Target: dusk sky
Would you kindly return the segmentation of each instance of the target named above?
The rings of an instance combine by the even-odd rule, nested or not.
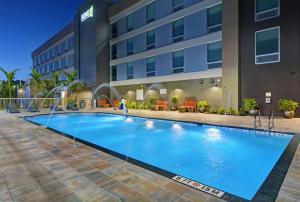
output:
[[[77,8],[83,0],[1,0],[0,11],[0,67],[3,67],[8,70],[16,68],[20,69],[17,74],[16,79],[27,79],[30,71],[30,67],[32,66],[31,52],[52,36],[67,24],[71,22],[75,14]],[[0,81],[5,77],[0,72]]]

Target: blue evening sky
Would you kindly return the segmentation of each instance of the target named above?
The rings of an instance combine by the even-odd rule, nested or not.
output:
[[[27,79],[30,71],[30,67],[32,66],[31,53],[35,49],[66,25],[71,22],[76,12],[77,8],[83,0],[0,0],[0,67],[3,67],[9,70],[16,68],[20,69],[17,74],[16,79]],[[4,78],[3,74],[0,71],[0,81]]]

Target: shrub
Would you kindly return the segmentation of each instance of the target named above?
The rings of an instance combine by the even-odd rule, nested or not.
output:
[[[152,107],[153,106],[157,103],[156,102],[157,98],[155,96],[151,96],[149,99],[149,101]]]
[[[210,108],[208,111],[208,113],[213,114],[219,113],[218,112],[218,110],[214,108]]]
[[[225,114],[225,109],[222,107],[221,106],[218,110],[218,114]]]
[[[137,106],[136,102],[129,102],[128,104],[128,108],[131,109],[136,109],[137,107]]]
[[[173,96],[172,99],[172,103],[176,106],[178,102],[179,99],[178,96]]]
[[[246,116],[247,113],[243,107],[242,106],[239,110],[238,115],[242,116]]]
[[[299,107],[299,103],[296,102],[290,99],[280,99],[278,102],[278,106],[280,111],[294,111]]]
[[[232,108],[230,108],[226,110],[226,114],[231,115],[236,115],[237,114],[235,110],[231,107]]]
[[[205,101],[198,101],[197,103],[197,107],[200,108],[205,108],[209,106],[207,102]]]
[[[244,110],[248,112],[255,109],[257,106],[257,101],[253,98],[245,98],[247,99],[243,99],[243,108],[246,109]]]

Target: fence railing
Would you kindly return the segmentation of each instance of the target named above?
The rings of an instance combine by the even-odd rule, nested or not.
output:
[[[94,101],[90,98],[0,98],[0,111],[20,110],[25,111],[29,111],[52,110],[56,108],[67,109],[80,109],[93,108],[94,106]]]

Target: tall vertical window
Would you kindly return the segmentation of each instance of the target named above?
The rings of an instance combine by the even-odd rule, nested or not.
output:
[[[222,4],[220,4],[213,7],[207,9],[207,27],[208,33],[217,32],[215,31],[220,31],[222,28]]]
[[[178,20],[172,23],[174,24],[172,25],[173,27],[172,32],[173,30],[173,42],[178,42],[183,40],[184,38],[184,18]]]
[[[117,81],[117,66],[115,65],[116,66],[112,66],[111,73],[111,81]]]
[[[155,61],[154,57],[149,58],[147,59],[146,68],[146,76],[149,77],[155,76]]]
[[[221,42],[216,42],[208,44],[207,45],[207,64],[209,69],[216,68],[220,68],[222,65],[222,42],[220,41]]]
[[[132,29],[133,31],[134,25],[133,15],[131,14],[127,16],[127,32],[131,31]]]
[[[155,19],[155,2],[153,2],[149,4],[146,6],[146,13],[147,23],[153,22]]]
[[[54,48],[54,56],[55,58],[58,54],[58,49],[59,49],[57,44]]]
[[[113,24],[112,22],[111,29],[111,38],[116,38],[118,36],[117,23],[118,22],[114,22]]]
[[[181,51],[173,52],[173,73],[179,73],[184,72],[184,52],[183,50],[179,50]]]
[[[173,12],[175,12],[184,8],[184,0],[172,0],[172,8]]]
[[[49,51],[49,59],[53,58],[53,49],[52,47]]]
[[[60,66],[61,68],[65,68],[66,66],[66,58],[64,57],[62,58],[61,58],[60,62]]]
[[[132,38],[131,38],[127,40],[127,56],[135,54],[134,53],[134,42]]]
[[[64,52],[68,51],[68,45],[67,40],[63,42]]]
[[[59,68],[59,61],[57,59],[54,63],[55,70],[58,70]]]
[[[68,57],[68,63],[69,67],[72,66],[74,66],[74,54],[70,55]]]
[[[149,31],[145,34],[147,35],[146,42],[147,50],[154,49],[155,47],[155,30],[150,30],[152,31]]]
[[[72,37],[69,37],[68,42],[68,49],[73,49],[74,47],[74,36],[70,36]]]
[[[127,79],[133,79],[134,77],[134,69],[133,64],[129,63],[127,65]]]
[[[113,60],[117,59],[117,44],[115,44],[111,46],[111,59]]]
[[[280,0],[256,0],[255,3],[256,12],[255,13],[255,20],[258,21],[259,21],[276,17],[280,15]]]
[[[255,56],[255,60],[256,64],[261,64],[279,62],[280,60],[280,27],[276,27],[274,28],[258,31],[255,34]]]

